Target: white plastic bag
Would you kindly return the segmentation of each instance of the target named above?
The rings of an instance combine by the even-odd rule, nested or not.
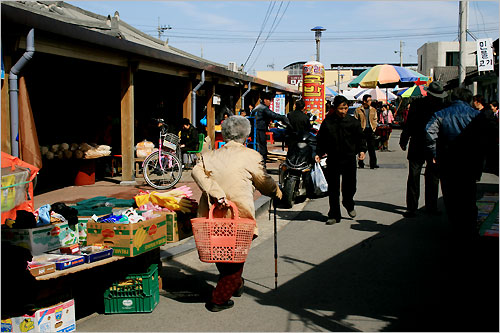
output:
[[[319,195],[328,191],[328,184],[325,177],[321,167],[320,164],[316,162],[311,172],[311,176],[314,187],[314,190],[315,194]]]

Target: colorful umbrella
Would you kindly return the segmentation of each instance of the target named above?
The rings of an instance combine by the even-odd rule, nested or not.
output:
[[[367,89],[360,92],[355,96],[357,100],[362,101],[363,95],[367,94],[371,95],[372,99],[374,100],[386,102],[388,101],[397,99],[397,96],[391,92],[383,90],[377,87],[373,89]]]
[[[327,96],[328,95],[337,96],[338,94],[337,92],[332,89],[328,87],[324,87],[326,88],[325,92]]]
[[[409,88],[405,90],[398,93],[398,95],[399,95],[404,98],[409,97],[417,97],[426,96],[427,94],[426,90],[424,89],[422,85],[416,85],[414,86]]]
[[[402,67],[385,64],[383,65],[377,65],[363,72],[348,85],[352,87],[359,86],[367,88],[384,87],[389,87],[397,85],[411,85],[418,81],[428,81],[429,78],[415,71]]]

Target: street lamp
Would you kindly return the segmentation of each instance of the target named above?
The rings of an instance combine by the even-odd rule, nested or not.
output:
[[[316,61],[320,62],[320,40],[322,32],[323,31],[327,30],[326,29],[320,26],[317,26],[315,27],[310,30],[315,32],[316,48]]]

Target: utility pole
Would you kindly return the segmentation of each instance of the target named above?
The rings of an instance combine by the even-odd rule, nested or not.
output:
[[[403,67],[403,43],[404,45],[403,41],[400,41],[400,67]]]
[[[459,34],[459,66],[458,70],[459,74],[459,87],[463,87],[464,85],[466,74],[466,52],[467,30],[467,17],[468,1],[459,1],[459,23],[460,21],[459,29],[460,33]]]
[[[172,27],[170,25],[166,26],[160,26],[160,17],[158,17],[158,25],[157,29],[158,33],[158,39],[161,39],[162,33],[163,35],[164,31],[172,29]]]
[[[394,53],[399,53],[400,55],[400,67],[403,67],[403,50],[404,42],[402,41],[400,41],[400,50],[398,51],[394,51]]]

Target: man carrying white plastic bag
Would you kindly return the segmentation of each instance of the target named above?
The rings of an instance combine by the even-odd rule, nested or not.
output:
[[[314,187],[314,192],[316,195],[320,195],[326,193],[328,190],[328,184],[323,172],[320,163],[316,162],[311,172],[311,176]]]
[[[356,154],[360,160],[363,160],[367,149],[366,142],[358,119],[347,115],[348,107],[348,101],[344,96],[338,95],[333,102],[332,108],[321,125],[320,129],[317,136],[317,147],[315,159],[318,164],[323,155],[327,154],[327,162],[326,179],[328,184],[329,202],[330,209],[328,213],[328,220],[326,224],[331,225],[340,222],[341,218],[340,205],[340,186],[342,190],[342,203],[351,218],[356,217],[356,212],[354,208],[354,195],[356,191],[356,175],[357,171],[356,162]],[[342,187],[340,181],[342,175]]]

